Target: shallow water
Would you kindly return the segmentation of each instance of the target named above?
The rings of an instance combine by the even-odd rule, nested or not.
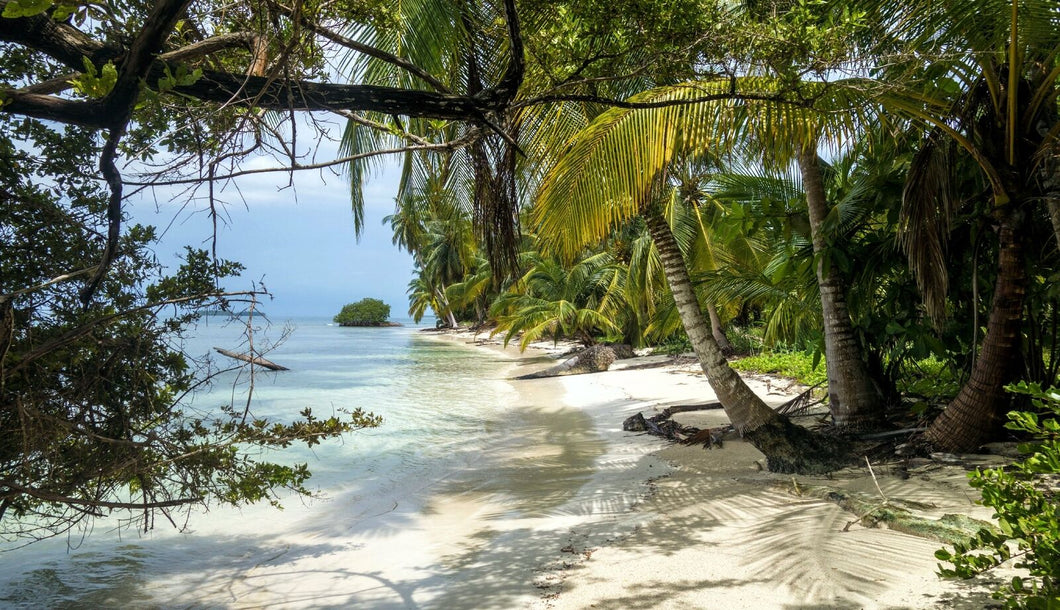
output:
[[[0,554],[0,605],[22,607],[340,607],[404,608],[509,607],[526,602],[535,568],[557,549],[556,517],[582,517],[588,503],[578,495],[597,470],[596,461],[606,448],[588,415],[574,409],[556,409],[555,395],[519,396],[506,381],[514,362],[501,354],[428,338],[413,327],[368,329],[332,327],[323,319],[303,319],[269,358],[293,370],[255,377],[253,413],[283,419],[310,405],[318,415],[329,415],[333,409],[362,407],[385,418],[380,428],[358,432],[341,442],[269,456],[278,461],[307,461],[323,497],[309,500],[286,498],[283,512],[267,506],[194,512],[182,533],[159,521],[148,534],[121,528],[117,520],[98,520],[87,537],[73,536],[49,540]],[[215,345],[239,350],[241,327],[212,321],[187,343],[190,353],[203,353]],[[230,373],[222,376],[209,392],[195,396],[195,407],[245,399],[246,378]]]

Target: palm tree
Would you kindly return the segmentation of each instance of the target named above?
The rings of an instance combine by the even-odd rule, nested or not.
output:
[[[824,231],[830,208],[823,192],[815,144],[821,137],[834,142],[857,130],[854,111],[844,115],[837,110],[857,108],[863,92],[844,83],[800,83],[796,98],[814,98],[816,106],[833,110],[828,114],[782,99],[781,82],[774,78],[750,77],[738,80],[745,88],[744,100],[639,111],[617,109],[603,113],[583,132],[554,174],[560,176],[576,167],[587,176],[607,175],[605,187],[572,176],[561,181],[566,192],[584,189],[597,191],[573,194],[600,207],[604,219],[635,214],[638,208],[631,203],[648,191],[678,155],[699,154],[712,147],[722,150],[753,146],[756,151],[766,150],[777,165],[791,159],[800,160],[809,204],[812,199],[811,230],[814,239],[825,324],[826,351],[832,385],[834,417],[837,425],[861,428],[879,422],[883,400],[871,380],[856,340],[844,299],[845,283],[834,266],[825,264],[831,246]],[[657,102],[696,98],[717,91],[731,90],[733,81],[701,82],[657,89],[638,96],[635,100]]]
[[[447,327],[456,328],[457,322],[446,295],[447,286],[463,279],[466,272],[475,264],[476,248],[469,221],[453,202],[450,192],[441,179],[427,179],[422,190],[405,189],[400,199],[404,203],[397,206],[395,213],[384,218],[384,222],[389,223],[393,232],[393,243],[413,255],[420,281],[416,282],[415,290],[410,296],[413,308],[419,308],[424,302],[422,291],[428,288],[432,294],[428,301],[437,314],[445,319]]]
[[[585,244],[599,242],[615,224],[639,215],[644,219],[660,257],[661,263],[686,332],[707,377],[734,426],[768,456],[772,470],[799,471],[827,469],[835,466],[835,448],[777,415],[730,368],[698,303],[681,250],[663,213],[662,197],[667,193],[668,168],[680,143],[705,141],[704,129],[716,123],[717,107],[701,104],[642,111],[618,108],[607,111],[582,132],[545,179],[531,217],[545,246],[571,257]],[[671,88],[635,97],[634,101],[664,97],[699,96],[707,87],[728,88],[729,82]]]
[[[505,332],[505,345],[517,334],[521,334],[520,345],[522,349],[543,336],[548,336],[556,340],[566,337],[576,338],[586,345],[594,345],[596,332],[616,332],[621,325],[616,320],[621,309],[624,287],[625,271],[608,252],[600,252],[584,257],[568,268],[556,260],[531,253],[532,261],[527,262],[529,269],[510,289],[495,302],[493,310],[498,323],[494,333]]]
[[[809,226],[801,181],[793,171],[772,172],[761,166],[744,166],[737,164],[712,175],[709,183],[704,186],[703,198],[718,208],[721,218],[714,221],[716,239],[725,243],[725,247],[716,271],[701,276],[707,292],[720,302],[733,301],[753,305],[763,313],[764,339],[767,344],[801,345],[819,338],[821,327],[820,298],[816,283]]]
[[[953,156],[962,153],[973,159],[982,172],[993,203],[979,217],[994,225],[997,236],[997,271],[986,334],[970,376],[955,399],[925,433],[928,440],[941,449],[973,450],[996,430],[1009,401],[1003,387],[1017,378],[1021,347],[1021,328],[1028,283],[1024,237],[1029,222],[1046,202],[1050,218],[1055,215],[1057,180],[1049,173],[1055,171],[1057,138],[1060,128],[1056,102],[1060,72],[1060,29],[1054,0],[972,0],[957,6],[919,0],[900,3],[880,3],[874,6],[891,48],[889,68],[877,83],[884,104],[930,128],[910,171],[903,207],[904,244],[930,314],[937,320],[944,316],[947,282],[943,243],[954,207],[961,202],[949,192],[948,174],[954,167]]]
[[[825,340],[825,349],[829,386],[830,410],[837,426],[859,429],[878,426],[882,419],[882,396],[872,380],[855,333],[846,299],[847,281],[837,266],[829,263],[826,259],[830,254],[831,243],[825,229],[831,209],[826,195],[816,143],[812,142],[796,152],[796,157],[805,192],[813,250],[816,260],[815,268],[821,303]]]

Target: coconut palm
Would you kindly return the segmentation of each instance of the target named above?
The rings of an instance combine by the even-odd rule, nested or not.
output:
[[[779,160],[802,158],[810,186],[820,185],[820,170],[803,143],[816,143],[819,138],[837,142],[857,129],[851,114],[817,112],[814,108],[855,109],[862,97],[862,90],[839,83],[800,83],[797,99],[813,96],[815,107],[783,97],[782,83],[767,77],[740,78],[743,100],[645,110],[616,109],[605,112],[580,135],[553,175],[552,193],[569,193],[571,214],[557,213],[556,205],[548,205],[540,215],[543,227],[559,229],[559,222],[580,222],[586,231],[580,235],[566,231],[573,239],[593,239],[609,222],[640,213],[639,204],[678,155],[699,153],[712,148],[725,150],[752,144]],[[817,234],[818,278],[828,290],[822,292],[822,299],[830,298],[825,328],[830,363],[839,379],[833,384],[837,398],[833,404],[837,425],[865,426],[878,418],[881,404],[853,338],[852,326],[843,301],[842,283],[834,266],[824,264],[828,245],[822,229],[830,210],[821,187],[811,191],[816,207],[811,228]],[[732,81],[701,82],[657,89],[637,97],[638,102],[673,102],[732,90]],[[544,217],[555,213],[558,223]]]
[[[587,345],[595,344],[595,334],[602,332],[616,332],[619,328],[614,319],[621,308],[618,302],[623,298],[625,271],[608,252],[600,252],[584,257],[568,268],[557,260],[530,253],[529,270],[503,295],[493,304],[494,315],[499,323],[493,333],[505,333],[505,345],[516,335],[520,335],[520,346],[523,350],[531,343],[545,336],[558,340],[565,337],[575,338]]]
[[[438,316],[445,318],[448,327],[455,327],[457,323],[446,294],[448,286],[463,279],[466,272],[476,264],[476,247],[470,221],[455,204],[450,191],[441,178],[427,179],[421,190],[406,189],[401,196],[402,204],[397,206],[395,213],[384,218],[384,222],[389,223],[393,232],[393,243],[413,255],[420,281],[416,283],[415,292],[409,294],[415,309],[425,302],[420,292],[429,287],[433,294],[428,300]]]
[[[1060,124],[1056,103],[1060,73],[1060,27],[1054,0],[973,0],[955,5],[916,0],[902,3],[870,3],[888,38],[888,67],[877,82],[884,104],[930,128],[909,173],[903,208],[903,240],[929,313],[938,320],[944,317],[947,288],[944,242],[955,207],[963,201],[952,193],[950,175],[959,154],[972,158],[980,169],[992,202],[978,214],[997,231],[997,272],[989,318],[979,357],[961,391],[926,433],[927,439],[942,449],[972,450],[995,431],[1009,402],[1003,387],[1018,376],[1023,313],[1028,286],[1024,237],[1033,217],[1056,216],[1057,140]]]
[[[708,130],[719,121],[722,109],[716,105],[690,104],[643,110],[616,108],[605,112],[579,135],[545,180],[531,216],[544,245],[570,257],[585,244],[599,242],[615,224],[637,216],[643,217],[659,254],[663,268],[687,334],[702,367],[731,421],[743,434],[765,452],[775,470],[808,470],[832,464],[831,448],[802,433],[764,404],[729,366],[715,339],[694,291],[682,252],[664,215],[664,198],[668,195],[669,169],[679,147],[709,141]],[[676,86],[633,97],[634,102],[698,97],[709,91],[728,91],[731,82]]]

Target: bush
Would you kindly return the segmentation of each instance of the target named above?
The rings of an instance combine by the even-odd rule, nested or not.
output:
[[[678,356],[685,353],[693,352],[693,348],[686,334],[682,332],[674,334],[658,345],[653,348],[652,354],[662,354],[672,356]]]
[[[1029,456],[1007,469],[990,469],[969,473],[970,485],[981,491],[983,505],[994,508],[1000,531],[981,530],[968,544],[955,545],[954,552],[942,548],[935,553],[936,557],[953,565],[953,569],[940,567],[940,575],[968,578],[1015,558],[1015,567],[1028,570],[1029,578],[1016,577],[993,594],[995,598],[1003,600],[1007,608],[1043,609],[1060,607],[1060,513],[1054,476],[1060,472],[1060,393],[1055,390],[1043,391],[1038,385],[1022,383],[1006,387],[1009,391],[1029,395],[1037,412],[1011,412],[1006,428],[1029,434],[1035,442],[1020,445],[1020,450]]]
[[[334,322],[343,326],[378,326],[386,323],[390,314],[390,306],[380,300],[371,298],[366,298],[356,303],[348,304],[343,307],[339,314],[334,317]]]

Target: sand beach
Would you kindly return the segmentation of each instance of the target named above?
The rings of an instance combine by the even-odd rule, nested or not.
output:
[[[586,506],[596,516],[572,527],[569,536],[553,541],[553,557],[544,556],[531,581],[538,594],[528,607],[576,609],[587,608],[982,608],[990,606],[991,579],[963,582],[937,578],[934,551],[942,546],[939,542],[882,528],[864,528],[854,515],[829,502],[799,495],[784,485],[785,477],[761,470],[762,453],[737,438],[727,439],[722,448],[709,449],[669,444],[651,437],[621,431],[622,420],[638,411],[648,416],[672,405],[703,403],[715,396],[695,363],[677,363],[664,355],[617,361],[608,372],[511,382],[519,394],[559,392],[557,414],[568,408],[588,415],[606,448],[596,467],[621,471],[609,484],[626,490],[605,506]],[[877,464],[875,483],[866,468],[852,468],[818,479],[799,476],[799,480],[922,503],[918,514],[933,518],[954,512],[989,520],[991,511],[976,504],[976,493],[967,485],[965,467],[923,461],[912,464]],[[781,404],[800,391],[787,381],[762,377],[750,379],[751,386],[771,404]],[[674,419],[700,427],[715,427],[727,423],[723,410],[680,413]],[[563,347],[541,344],[516,357],[515,370],[548,366],[537,354],[563,352]],[[493,340],[465,333],[446,335],[446,339],[502,350]],[[487,595],[477,607],[509,607],[492,603]]]

